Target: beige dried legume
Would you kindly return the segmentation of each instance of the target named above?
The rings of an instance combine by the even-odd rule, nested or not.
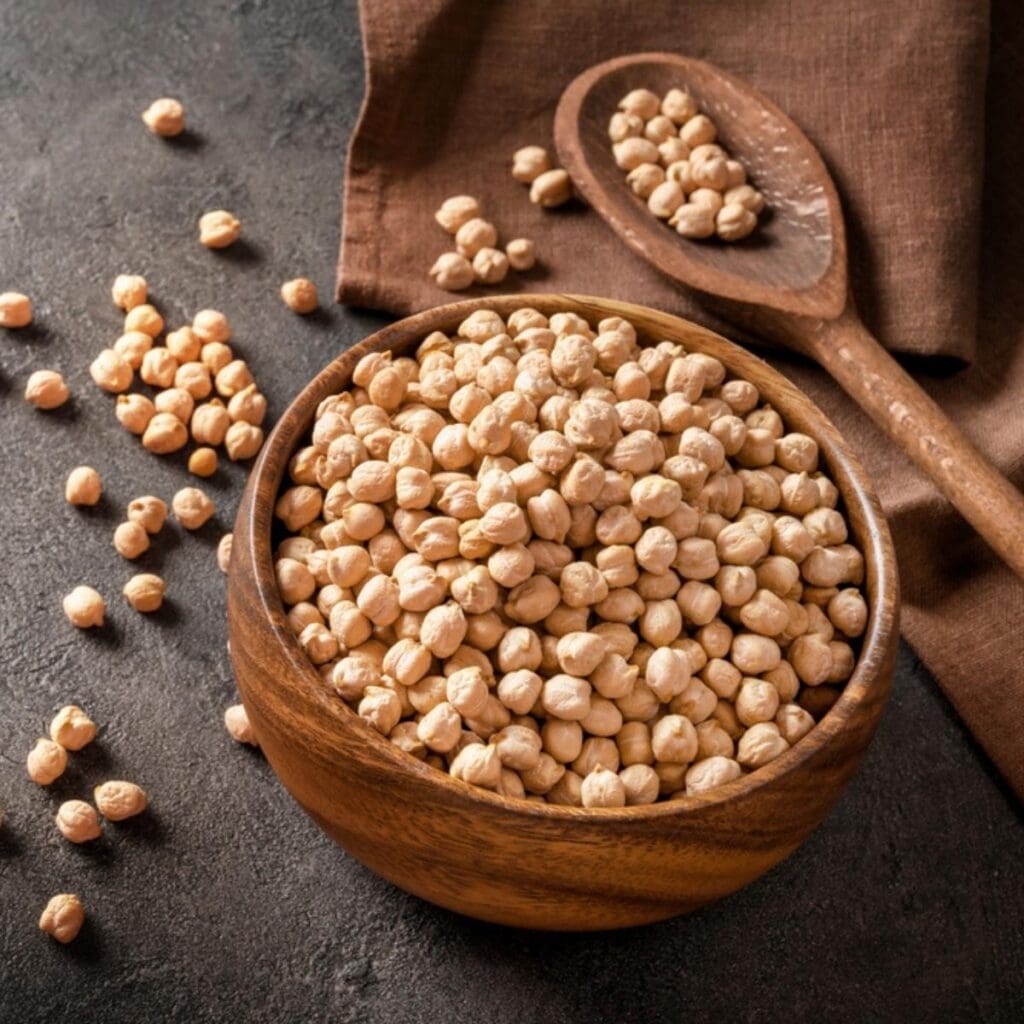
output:
[[[667,221],[684,238],[705,239],[715,235],[723,241],[735,242],[751,234],[764,207],[764,196],[746,182],[746,169],[716,142],[717,128],[708,115],[701,113],[692,97],[681,89],[672,89],[661,99],[647,89],[635,89],[623,97],[608,126],[615,163],[627,173],[626,183],[656,217]]]
[[[631,324],[615,317],[594,325],[568,312],[551,317],[524,308],[505,320],[489,310],[476,311],[452,335],[432,333],[412,359],[371,352],[353,371],[353,394],[323,403],[307,447],[297,450],[274,512],[291,535],[276,550],[275,574],[298,640],[340,698],[403,750],[466,781],[508,795],[590,808],[635,805],[711,790],[767,763],[805,735],[828,705],[855,667],[854,644],[866,626],[862,557],[849,542],[835,487],[820,470],[814,440],[789,432],[749,382],[731,378],[718,360],[668,342],[642,343]],[[676,96],[661,116],[688,125],[697,116]],[[724,159],[714,142],[704,139],[689,156],[701,163]],[[714,217],[712,199],[697,195],[694,205]]]
[[[71,942],[79,933],[85,921],[85,911],[81,901],[77,895],[62,893],[54,896],[49,900],[39,920],[39,929],[63,944]]]

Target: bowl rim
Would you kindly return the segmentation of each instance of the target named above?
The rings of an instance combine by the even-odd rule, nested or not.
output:
[[[238,509],[237,522],[246,521],[252,582],[258,605],[293,672],[287,683],[297,714],[308,717],[314,703],[395,771],[417,777],[449,801],[486,805],[489,810],[554,821],[593,820],[631,822],[691,813],[747,797],[781,779],[815,756],[850,726],[869,697],[886,697],[889,685],[885,664],[899,627],[899,588],[897,564],[888,525],[867,474],[835,426],[809,396],[758,356],[696,322],[638,304],[578,294],[549,292],[484,296],[436,306],[396,321],[348,347],[323,367],[286,407],[263,446]],[[349,384],[338,378],[342,362],[352,365],[369,351],[400,350],[436,330],[448,330],[475,310],[496,309],[504,319],[516,308],[548,309],[546,315],[575,306],[589,307],[591,316],[653,319],[680,326],[698,339],[694,349],[712,348],[730,372],[745,378],[747,366],[770,381],[769,401],[775,408],[779,392],[794,391],[779,404],[785,406],[797,398],[805,406],[799,417],[815,421],[814,437],[847,509],[854,503],[863,519],[862,533],[855,538],[865,558],[865,591],[870,615],[854,670],[834,705],[803,738],[770,763],[706,793],[620,808],[584,808],[509,797],[465,783],[403,751],[361,719],[345,701],[333,694],[288,627],[275,579],[271,543],[273,508],[257,507],[261,482],[276,501],[293,451],[308,433],[319,402]],[[229,587],[234,583],[236,559],[229,571]],[[651,337],[650,329],[637,329],[641,337]]]

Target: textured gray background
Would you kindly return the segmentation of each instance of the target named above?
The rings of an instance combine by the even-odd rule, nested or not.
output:
[[[225,310],[276,414],[314,370],[382,320],[335,309],[300,321],[276,299],[280,280],[305,272],[329,295],[333,277],[343,153],[361,95],[360,38],[353,4],[200,0],[171,4],[0,0],[0,289],[19,288],[36,299],[36,327],[0,335],[0,475],[8,492],[0,507],[0,801],[8,815],[0,834],[0,1021],[494,1021],[799,1020],[1014,1021],[1024,1013],[1024,839],[1019,812],[912,654],[903,650],[891,705],[865,764],[835,812],[797,855],[745,892],[691,917],[626,933],[579,937],[537,935],[484,926],[429,907],[374,878],[323,837],[288,798],[258,754],[231,744],[220,723],[234,690],[224,646],[224,581],[214,565],[214,545],[231,520],[243,473],[235,466],[212,482],[218,521],[193,537],[169,526],[141,564],[168,579],[168,607],[149,619],[130,612],[118,593],[132,570],[110,547],[111,532],[130,498],[149,491],[167,498],[185,481],[181,460],[152,458],[117,427],[109,399],[90,384],[88,361],[120,333],[108,286],[117,271],[142,271],[172,326],[208,305]],[[50,820],[58,802],[112,775],[136,779],[152,794],[152,811],[82,849],[61,841]],[[54,710],[67,701],[80,702],[102,723],[100,739],[49,792],[27,782],[22,759]],[[80,892],[90,920],[78,942],[62,948],[36,931],[36,917],[52,892]],[[111,624],[99,634],[78,634],[61,617],[60,596],[78,581],[96,584],[108,597]],[[185,100],[194,135],[169,145],[147,135],[137,116],[150,98],[169,93]],[[246,245],[215,256],[193,241],[197,214],[223,204],[242,218]],[[37,414],[20,399],[25,379],[38,366],[62,369],[75,396],[67,410]],[[72,510],[62,502],[63,477],[79,462],[102,472],[107,496],[97,511]]]

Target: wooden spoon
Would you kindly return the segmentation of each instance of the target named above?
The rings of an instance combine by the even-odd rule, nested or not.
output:
[[[560,160],[581,194],[631,248],[673,280],[726,301],[725,314],[817,361],[930,478],[1009,566],[1024,578],[1024,496],[1001,475],[862,325],[849,293],[845,228],[836,188],[818,152],[797,126],[774,104],[744,82],[706,62],[669,53],[645,53],[612,59],[584,71],[565,89],[555,116],[555,140]],[[663,94],[673,87],[685,88],[717,125],[723,145],[745,165],[752,183],[764,193],[770,214],[743,242],[690,241],[657,220],[625,184],[625,174],[614,162],[606,126],[621,97],[638,86]]]

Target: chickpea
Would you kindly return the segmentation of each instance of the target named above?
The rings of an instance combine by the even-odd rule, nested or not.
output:
[[[485,789],[497,789],[501,779],[502,764],[497,748],[493,745],[486,745],[476,742],[463,747],[451,762],[449,770],[452,777]]]
[[[113,349],[105,349],[93,361],[90,366],[90,374],[96,384],[104,390],[113,393],[124,392],[132,384],[133,374],[131,366]]]
[[[715,227],[717,235],[723,240],[728,242],[737,241],[749,235],[757,225],[757,217],[747,206],[737,202],[724,204],[715,216]],[[721,161],[724,176],[728,172],[723,161]]]
[[[139,331],[130,331],[121,336],[113,345],[113,351],[119,356],[134,370],[140,369],[145,355],[153,346],[153,340],[149,335]]]
[[[231,213],[225,210],[215,210],[203,214],[199,219],[199,242],[207,248],[216,249],[222,249],[234,243],[238,238],[241,232],[241,224]]]
[[[671,714],[659,719],[654,725],[651,731],[651,744],[653,753],[657,761],[681,764],[688,764],[695,758],[697,751],[697,736],[695,727],[690,720],[680,715]]]
[[[142,613],[151,613],[157,611],[162,606],[166,585],[164,580],[158,575],[145,573],[134,576],[124,585],[123,592],[126,599],[133,609]]]
[[[717,788],[740,777],[742,770],[740,764],[729,756],[715,755],[699,760],[688,769],[685,776],[686,794],[692,796],[701,794]]]
[[[44,738],[39,738],[27,757],[27,770],[29,778],[38,785],[46,786],[55,781],[64,773],[67,765],[67,753],[64,747],[52,740]]]
[[[99,813],[109,821],[119,821],[141,814],[148,805],[148,798],[144,790],[136,784],[131,782],[118,780],[108,781],[94,788],[94,798]]]
[[[707,238],[714,234],[716,227],[714,211],[704,204],[691,199],[687,202],[680,205],[669,219],[669,223],[673,226],[678,234],[686,238],[701,239]]]
[[[183,390],[195,400],[205,399],[211,392],[213,388],[213,382],[208,368],[202,363],[198,361],[179,363],[173,381],[175,389]]]
[[[429,275],[441,289],[448,291],[461,291],[471,286],[475,282],[476,277],[473,265],[464,255],[456,252],[451,252],[440,255],[430,269]]]
[[[259,745],[244,705],[238,704],[226,708],[224,715],[224,722],[226,730],[235,742],[255,747]]]
[[[115,414],[121,425],[131,433],[143,436],[156,411],[153,402],[148,398],[140,394],[118,395],[115,407]]]
[[[142,435],[142,445],[148,450],[157,454],[167,454],[184,447],[188,440],[188,430],[184,423],[171,413],[154,413],[146,425]]]
[[[218,459],[216,451],[212,448],[206,447],[199,447],[190,454],[187,465],[189,472],[202,478],[212,477],[216,472],[218,467]]]
[[[509,266],[516,271],[525,272],[533,268],[536,262],[535,244],[531,239],[520,237],[509,241],[505,247],[505,254]]]
[[[623,780],[614,772],[599,765],[584,778],[581,787],[581,798],[583,806],[589,808],[614,808],[626,806],[626,791]]]
[[[160,532],[166,519],[167,511],[167,506],[161,499],[151,496],[145,496],[131,500],[127,508],[127,517],[129,521],[136,522],[143,526],[147,533],[152,535]]]
[[[282,300],[289,309],[296,313],[303,315],[313,312],[319,305],[318,293],[315,284],[308,279],[299,277],[285,282],[281,287],[280,292]]]
[[[60,805],[55,819],[58,830],[70,843],[81,844],[97,839],[103,833],[95,807],[81,800],[69,800]]]
[[[778,725],[773,722],[763,722],[751,726],[740,738],[737,747],[736,759],[743,767],[754,769],[761,767],[782,754],[789,748],[789,743],[781,736]]]
[[[95,737],[97,733],[96,725],[81,708],[75,705],[69,705],[62,708],[50,722],[49,733],[52,740],[67,750],[77,751],[88,745]]]
[[[454,235],[463,224],[472,219],[479,217],[481,212],[480,205],[475,198],[463,195],[451,197],[445,200],[435,214],[435,218],[444,230]]]
[[[163,137],[174,137],[179,135],[185,130],[185,114],[183,105],[178,100],[171,98],[161,98],[152,102],[142,115],[142,119],[151,133]]]
[[[546,171],[538,175],[533,181],[530,188],[530,202],[545,208],[553,208],[564,204],[572,198],[572,189],[571,180],[565,170],[559,168]]]
[[[214,505],[210,498],[198,488],[192,487],[187,487],[176,492],[172,499],[171,508],[176,518],[187,530],[199,530],[213,515],[215,510]]]
[[[32,321],[33,314],[31,300],[24,294],[13,292],[5,292],[0,295],[0,327],[11,329],[18,329],[29,325]]]
[[[226,432],[224,439],[224,446],[231,461],[241,461],[254,457],[259,451],[262,446],[264,437],[263,432],[259,427],[244,421],[237,421],[232,423]]]
[[[115,530],[113,538],[113,545],[119,554],[126,559],[133,560],[141,556],[149,547],[149,541],[147,531],[139,524],[129,520],[119,525]]]
[[[512,176],[515,180],[525,184],[530,184],[541,174],[551,169],[551,159],[545,147],[531,145],[518,149],[513,155]]]
[[[94,506],[99,503],[102,492],[102,485],[99,473],[91,467],[85,466],[79,466],[72,470],[67,479],[65,487],[65,498],[68,504],[79,506]]]
[[[635,114],[624,111],[617,111],[610,119],[608,131],[609,137],[613,143],[621,141],[628,137],[641,135],[644,127],[644,119]]]
[[[790,745],[795,744],[813,728],[815,724],[813,716],[803,708],[795,704],[790,703],[780,705],[774,719],[781,736]]]
[[[92,588],[87,586],[76,586],[63,600],[63,609],[66,616],[72,624],[79,628],[101,627],[104,623],[105,603],[100,594]]]
[[[77,937],[85,921],[85,911],[81,901],[77,895],[63,893],[54,896],[49,900],[39,920],[39,929],[63,944],[67,944]]]
[[[56,371],[46,370],[40,370],[32,373],[28,379],[24,395],[25,400],[39,409],[49,411],[58,408],[68,400],[69,392],[66,384],[61,374]]]

